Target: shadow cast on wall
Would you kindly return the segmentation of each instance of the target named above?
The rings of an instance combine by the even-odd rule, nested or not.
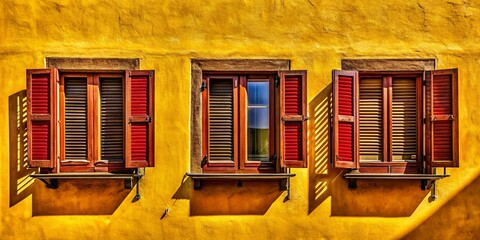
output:
[[[26,90],[23,90],[9,96],[9,157],[10,155],[9,164],[10,175],[9,180],[10,191],[9,206],[12,207],[24,199],[32,193],[32,191],[34,180],[28,176],[36,171],[28,168],[27,147],[27,107]]]
[[[193,181],[189,178],[185,177],[182,181],[181,185],[171,199],[190,199],[190,216],[215,215],[262,215],[266,213],[270,207],[278,198],[284,192],[279,190],[279,184],[278,180],[245,180],[240,182],[233,180],[210,180],[202,181],[201,189],[197,190],[193,190]]]
[[[431,215],[428,219],[420,223],[411,231],[404,236],[403,239],[478,239],[480,235],[480,207],[478,203],[478,194],[480,191],[480,176],[477,176],[474,180],[451,199],[437,211]]]
[[[23,90],[9,96],[9,151],[10,157],[9,162],[10,168],[9,183],[10,189],[9,206],[12,207],[23,200],[30,195],[32,195],[32,212],[33,216],[42,215],[107,215],[112,214],[124,200],[131,190],[124,188],[124,182],[121,180],[59,180],[58,189],[50,189],[38,180],[36,181],[29,176],[38,169],[28,169],[27,144],[27,106],[26,91]]]
[[[343,179],[344,170],[333,168],[331,163],[332,147],[331,140],[332,112],[332,85],[330,84],[319,93],[309,104],[309,113],[311,121],[309,127],[309,142],[313,147],[313,151],[309,151],[309,214],[311,213],[328,198],[331,198],[331,216],[372,216],[393,217],[410,216],[429,192],[421,189],[419,180],[359,180],[356,189],[349,189],[347,180]]]
[[[34,184],[36,185],[33,191],[32,206],[32,216],[49,215],[112,215],[115,211],[125,199],[132,189],[125,189],[123,180],[90,180],[85,179],[77,180],[69,180],[63,179],[59,181],[57,189],[52,189],[45,187],[43,183]]]

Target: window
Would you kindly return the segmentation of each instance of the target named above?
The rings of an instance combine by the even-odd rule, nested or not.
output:
[[[232,72],[203,72],[201,87],[202,130],[201,134],[202,152],[201,170],[205,173],[272,173],[284,171],[280,168],[289,167],[306,167],[306,71],[254,71]]]
[[[113,70],[109,71],[91,70],[68,71],[53,69],[27,70],[28,135],[28,154],[30,165],[34,167],[40,167],[42,172],[127,172],[132,168],[154,166],[153,149],[153,84],[154,80],[153,71],[145,71],[135,70],[127,71]]]
[[[333,76],[334,98],[334,139],[333,155],[335,167],[357,169],[361,172],[370,173],[430,173],[433,167],[458,167],[458,144],[457,69],[449,70],[383,72],[349,71],[334,71]]]

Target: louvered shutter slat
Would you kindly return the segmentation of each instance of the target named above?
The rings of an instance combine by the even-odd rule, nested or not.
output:
[[[58,153],[56,143],[57,114],[56,109],[57,104],[58,87],[57,78],[58,74],[56,69],[35,69],[33,70],[27,70],[27,139],[28,149],[27,154],[30,167],[54,168],[55,166]]]
[[[350,71],[334,70],[332,75],[333,95],[333,115],[333,160],[334,166],[338,168],[359,168],[358,129],[358,73],[355,71]],[[374,131],[376,128],[375,119],[369,119],[367,128]]]
[[[429,167],[459,167],[458,136],[458,92],[457,88],[458,84],[458,69],[450,69],[448,70],[437,70],[426,73],[426,110],[427,114],[426,135],[426,146],[427,164]],[[426,170],[431,171],[428,167]]]
[[[234,161],[233,136],[234,121],[233,117],[234,111],[233,100],[233,81],[230,79],[216,79],[211,81],[210,80],[209,97],[209,102],[208,106],[209,110],[208,118],[209,126],[208,125],[209,133],[209,160],[213,162],[218,161]]]
[[[153,135],[154,131],[153,117],[154,113],[153,101],[154,97],[154,80],[153,71],[140,70],[127,71],[125,89],[126,94],[125,101],[125,115],[123,123],[125,131],[125,145],[124,150],[126,168],[147,167],[154,167],[154,154],[153,156],[154,139]],[[120,107],[118,98],[119,92],[117,87],[117,96],[115,100],[111,99],[112,106],[116,109],[111,117],[117,119]],[[122,145],[117,136],[117,142],[115,142],[113,148],[117,149]],[[116,150],[109,149],[109,154],[119,154]],[[120,134],[117,129],[115,135]],[[111,134],[110,138],[116,137]]]
[[[307,116],[306,107],[306,86],[307,82],[306,77],[306,71],[302,70],[296,71],[284,71],[280,72],[280,123],[280,152],[281,166],[286,167],[303,168],[307,167],[306,140],[306,127],[307,129],[306,120]]]
[[[123,92],[123,88],[122,79],[116,79],[106,78],[100,80],[101,112],[101,158],[110,162],[122,162],[124,159],[124,126]]]
[[[393,79],[392,96],[392,155],[393,160],[411,160],[416,159],[417,149],[417,112],[416,79]]]
[[[65,109],[64,113],[65,115],[65,158],[68,160],[87,160],[88,146],[87,101],[87,84],[86,79],[66,78],[64,83],[65,87]]]
[[[360,160],[383,160],[383,113],[383,79],[360,79],[359,110],[359,142]]]

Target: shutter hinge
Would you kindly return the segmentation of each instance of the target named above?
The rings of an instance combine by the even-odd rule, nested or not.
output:
[[[205,155],[201,162],[201,167],[203,168],[208,162],[208,155]]]
[[[423,124],[426,124],[426,118],[423,118],[423,122],[422,120]]]
[[[274,166],[275,168],[277,164],[277,156],[275,153],[272,157],[272,162]]]
[[[207,87],[207,85],[205,81],[202,81],[200,89],[200,92],[203,92]]]
[[[150,124],[151,123],[153,119],[150,115],[149,117],[148,115],[147,120]]]
[[[149,71],[149,77],[153,77],[153,71]]]
[[[275,87],[279,87],[280,83],[280,77],[277,75],[275,75],[274,79],[274,83]]]

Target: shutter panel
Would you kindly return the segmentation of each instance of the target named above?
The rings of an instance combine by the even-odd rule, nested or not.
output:
[[[359,92],[360,90],[359,99],[359,152],[361,160],[382,160],[383,158],[383,102],[383,78],[367,78],[365,79],[359,80]]]
[[[100,109],[101,113],[101,159],[111,162],[123,162],[124,158],[124,125],[123,86],[123,82],[121,78],[100,78],[100,89],[101,105]]]
[[[232,79],[217,79],[209,81],[208,113],[208,141],[209,163],[222,162],[234,162],[234,93],[233,88],[234,88]]]
[[[87,96],[87,78],[65,78],[64,82],[65,96],[65,108],[64,112],[65,118],[65,160],[88,160],[88,128],[87,115],[88,111]]]
[[[125,165],[127,168],[150,167],[154,167],[154,125],[153,121],[154,111],[154,71],[140,70],[132,70],[127,72],[125,88],[125,118],[124,122],[125,132]]]
[[[417,98],[416,79],[397,79],[393,78],[392,101],[392,160],[413,160],[417,159]]]
[[[333,70],[333,102],[334,106],[333,119],[333,148],[334,166],[338,168],[359,168],[359,143],[358,126],[359,122],[358,109],[358,96],[359,94],[358,71],[353,71]]]
[[[58,89],[57,82],[58,74],[56,69],[37,69],[33,70],[27,70],[27,124],[28,158],[30,167],[51,168],[55,168],[58,154],[57,139],[57,120],[58,109],[57,105]]]
[[[207,87],[202,93],[202,98],[203,104],[202,108],[204,129],[202,131],[203,137],[203,150],[204,160],[209,160],[201,163],[204,171],[211,169],[215,171],[220,169],[225,170],[236,170],[238,167],[238,124],[238,76],[210,76],[203,79]]]
[[[286,167],[303,168],[307,167],[307,148],[306,144],[307,126],[306,122],[307,118],[306,99],[306,70],[299,70],[297,71],[281,71],[280,74],[280,130],[280,152],[281,166]]]
[[[459,167],[458,138],[458,69],[450,69],[448,70],[437,70],[426,72],[426,111],[427,115],[426,124],[426,154],[428,170],[429,172],[431,167]]]

